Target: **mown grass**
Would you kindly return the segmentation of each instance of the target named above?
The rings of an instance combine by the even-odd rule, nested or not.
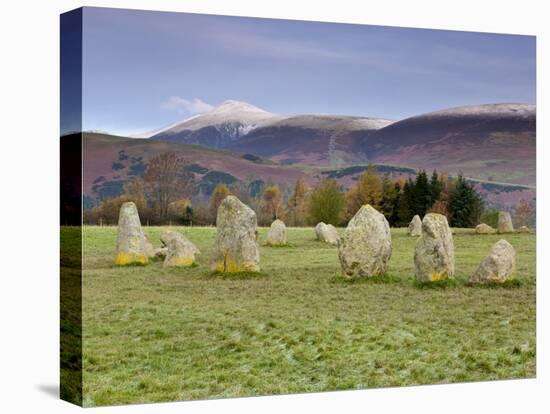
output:
[[[175,400],[242,396],[532,377],[535,373],[535,234],[477,235],[469,230],[459,230],[455,237],[457,281],[443,289],[421,289],[415,286],[413,260],[415,240],[406,236],[404,229],[393,229],[393,253],[387,275],[375,280],[349,281],[340,276],[336,247],[316,241],[313,229],[289,228],[289,246],[282,248],[262,247],[268,229],[259,229],[262,275],[215,275],[208,267],[210,249],[215,233],[215,228],[179,228],[202,250],[197,267],[181,269],[165,268],[158,262],[142,267],[119,268],[113,265],[116,227],[85,227],[84,232],[83,317],[84,404],[88,406]],[[522,282],[513,289],[492,289],[465,286],[465,282],[494,242],[502,237],[506,239],[517,249],[517,280]],[[161,228],[144,228],[151,241],[158,247]]]

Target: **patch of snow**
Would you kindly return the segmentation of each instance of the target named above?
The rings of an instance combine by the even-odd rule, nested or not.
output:
[[[266,122],[276,117],[276,115],[256,107],[247,103],[233,100],[227,100],[220,105],[207,112],[195,116],[156,132],[156,134],[163,132],[173,134],[186,130],[194,131],[206,127],[232,123],[241,125],[247,133]]]
[[[430,117],[449,116],[480,115],[489,116],[533,116],[536,112],[536,105],[531,104],[511,103],[499,103],[497,104],[492,104],[472,105],[452,108],[431,112],[420,116]]]

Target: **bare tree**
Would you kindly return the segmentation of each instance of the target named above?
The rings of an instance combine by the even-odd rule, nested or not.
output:
[[[194,177],[192,173],[185,170],[186,162],[174,152],[166,152],[155,157],[150,160],[143,178],[146,185],[150,193],[161,223],[167,220],[169,211],[168,210],[170,203],[183,198],[190,197],[194,191],[195,185]]]

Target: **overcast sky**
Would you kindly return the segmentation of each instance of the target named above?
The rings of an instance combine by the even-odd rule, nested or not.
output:
[[[399,119],[429,111],[470,104],[509,102],[535,103],[535,37],[326,23],[94,8],[84,8],[83,77],[83,128],[127,135],[155,129],[204,111],[228,99],[245,101],[268,111],[284,114],[317,113],[356,115]]]

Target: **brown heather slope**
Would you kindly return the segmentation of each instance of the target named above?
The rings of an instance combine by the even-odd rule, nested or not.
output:
[[[268,180],[276,182],[294,183],[304,173],[296,168],[274,164],[261,163],[261,160],[255,162],[242,158],[242,155],[198,146],[143,139],[134,139],[94,133],[83,133],[84,168],[83,179],[83,191],[85,195],[95,196],[93,189],[95,182],[99,182],[98,178],[105,178],[100,182],[109,181],[125,181],[132,177],[132,168],[137,166],[136,170],[147,163],[149,159],[161,153],[174,150],[190,164],[196,164],[211,171],[221,171],[232,175],[241,180],[249,178]],[[123,150],[123,158],[128,157],[122,160],[119,152]]]

